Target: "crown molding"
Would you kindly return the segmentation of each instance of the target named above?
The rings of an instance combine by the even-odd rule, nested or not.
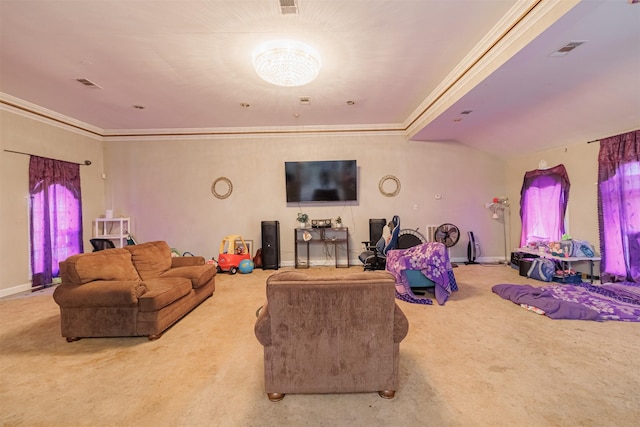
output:
[[[7,111],[47,124],[79,134],[93,138],[98,140],[102,140],[104,130],[99,128],[37,105],[13,96],[0,92],[0,109]]]
[[[173,139],[181,140],[198,139],[219,139],[274,136],[318,136],[330,134],[335,135],[383,135],[387,136],[396,135],[406,136],[406,131],[402,124],[384,124],[374,125],[368,124],[337,126],[304,126],[251,128],[245,127],[148,129],[102,129],[58,113],[4,93],[0,92],[0,109],[4,110],[44,123],[102,141],[168,140]]]
[[[518,2],[467,55],[408,118],[404,125],[407,135],[411,138],[506,62],[572,8],[581,0],[529,0]]]
[[[384,135],[388,136],[395,135],[407,136],[401,124],[383,124],[377,125],[323,126],[306,126],[246,128],[192,128],[162,129],[106,130],[103,136],[105,141],[159,140],[177,139],[182,140],[199,139],[258,138],[276,136],[281,137],[320,136],[329,134],[337,136],[358,135]]]

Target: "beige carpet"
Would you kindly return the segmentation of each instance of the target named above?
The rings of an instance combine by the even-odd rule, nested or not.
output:
[[[263,390],[262,350],[253,333],[256,309],[263,303],[265,279],[275,271],[257,270],[247,275],[218,275],[216,293],[165,333],[161,339],[151,342],[144,338],[83,339],[70,344],[60,337],[57,305],[53,302],[50,290],[32,296],[0,300],[0,424],[6,426],[428,426],[640,426],[640,323],[552,320],[527,311],[491,293],[492,284],[529,282],[506,266],[464,266],[454,269],[460,289],[444,306],[425,306],[398,302],[410,320],[410,331],[400,348],[401,381],[395,400],[383,400],[375,393],[332,395],[288,395],[279,404],[268,401]],[[311,274],[332,274],[346,271],[323,267],[306,270]]]

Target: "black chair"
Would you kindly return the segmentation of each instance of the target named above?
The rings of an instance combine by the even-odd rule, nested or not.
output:
[[[94,238],[96,239],[90,239],[90,242],[93,247],[93,252],[99,251],[107,249],[115,248],[114,242],[108,239],[98,238]]]
[[[386,266],[386,255],[388,251],[397,248],[398,238],[400,230],[400,218],[396,215],[388,225],[391,233],[389,241],[386,241],[381,230],[379,239],[368,242],[363,242],[366,246],[366,250],[359,255],[359,259],[364,265],[364,270],[383,270]],[[375,228],[371,225],[374,220],[370,220],[370,237],[375,237],[373,234]]]

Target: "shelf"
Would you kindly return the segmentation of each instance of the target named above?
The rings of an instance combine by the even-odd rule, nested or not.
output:
[[[96,218],[94,225],[94,238],[99,238],[112,240],[117,248],[121,248],[125,246],[129,235],[131,231],[131,223],[130,218],[120,217],[122,218]]]

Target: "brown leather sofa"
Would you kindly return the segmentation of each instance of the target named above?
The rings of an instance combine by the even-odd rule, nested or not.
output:
[[[313,277],[301,272],[283,271],[268,277],[266,287],[267,301],[260,311],[255,327],[256,337],[264,347],[265,387],[269,400],[280,401],[286,393],[340,393],[377,391],[383,398],[393,398],[398,386],[399,344],[408,333],[408,320],[395,301],[395,279],[385,271],[354,273],[329,277]]]
[[[172,257],[170,249],[166,242],[157,241],[90,253],[74,255],[60,263],[62,283],[54,290],[53,298],[60,307],[61,333],[70,342],[85,337],[147,336],[150,340],[159,338],[165,330],[211,295],[215,289],[216,266],[205,263],[204,257]]]

